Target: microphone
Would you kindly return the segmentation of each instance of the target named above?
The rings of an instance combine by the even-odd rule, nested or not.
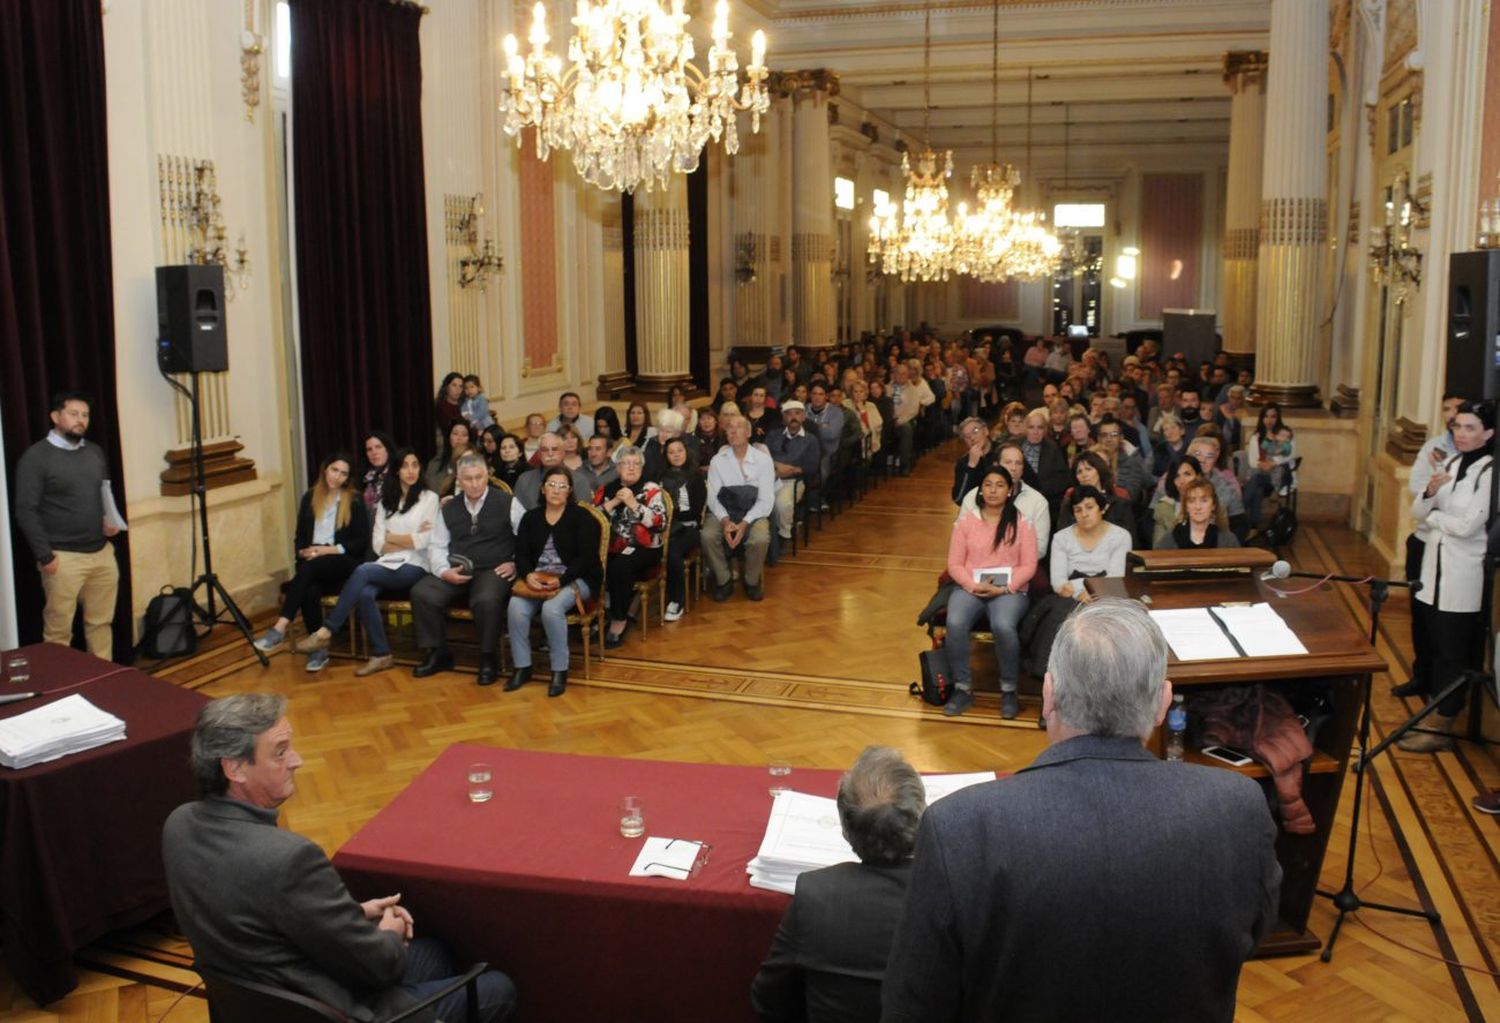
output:
[[[1373,577],[1359,577],[1309,572],[1295,572],[1286,560],[1276,560],[1269,570],[1260,577],[1262,581],[1283,580],[1290,578],[1303,578],[1334,582],[1365,583],[1378,582],[1384,585],[1406,587],[1414,594],[1420,591],[1424,585],[1418,580],[1378,580]]]

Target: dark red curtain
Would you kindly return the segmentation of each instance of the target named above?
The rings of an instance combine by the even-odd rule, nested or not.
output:
[[[293,0],[291,8],[293,131],[296,243],[303,402],[308,461],[311,466],[331,451],[353,449],[366,430],[386,428],[398,442],[425,450],[431,443],[434,392],[421,116],[420,10],[412,4],[377,0]]]
[[[22,453],[50,429],[49,406],[53,391],[79,389],[93,396],[90,441],[104,447],[113,470],[114,493],[124,509],[125,495],[117,416],[103,34],[100,0],[0,0],[0,394],[7,480],[14,494],[14,471]],[[21,641],[40,641],[43,597],[33,555],[12,523]],[[117,660],[128,660],[133,639],[127,533],[114,541],[121,572],[114,645]]]

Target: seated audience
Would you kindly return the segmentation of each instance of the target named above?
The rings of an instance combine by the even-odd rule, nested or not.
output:
[[[1037,540],[1031,525],[1021,517],[1010,497],[1015,487],[1009,471],[993,465],[981,480],[979,506],[974,515],[961,516],[953,529],[948,556],[947,571],[957,587],[950,595],[947,608],[945,647],[955,690],[943,710],[947,716],[961,715],[973,704],[970,659],[970,629],[982,613],[986,615],[995,644],[1002,696],[1002,718],[1015,718],[1019,708],[1017,688],[1020,670],[1020,646],[1017,628],[1027,608],[1026,589],[1037,566]],[[1004,569],[1004,581],[991,581],[976,574],[992,569]]]
[[[539,413],[531,413],[526,417],[523,444],[523,450],[530,464],[535,466],[541,438],[547,430],[547,422],[544,416]]]
[[[1073,515],[1069,499],[1074,490],[1080,487],[1090,487],[1105,495],[1109,503],[1105,516],[1106,520],[1129,531],[1135,529],[1131,502],[1128,492],[1114,483],[1113,476],[1103,456],[1096,451],[1090,450],[1081,453],[1073,463],[1074,486],[1070,486],[1063,496],[1061,511],[1057,521],[1059,530],[1073,524]]]
[[[666,470],[660,476],[662,487],[673,500],[674,515],[668,546],[667,586],[668,600],[664,620],[669,622],[681,619],[686,603],[685,559],[701,545],[701,521],[706,503],[707,488],[705,480],[683,438],[675,437],[665,447]]]
[[[870,385],[862,380],[855,380],[851,385],[846,403],[858,421],[863,439],[863,449],[872,460],[881,453],[882,432],[884,424],[879,406],[870,398]]]
[[[1161,415],[1158,420],[1160,432],[1152,449],[1152,474],[1159,479],[1178,461],[1186,456],[1191,439],[1187,436],[1182,423],[1175,413],[1168,412]]]
[[[1230,529],[1220,529],[1216,522],[1221,510],[1213,484],[1210,480],[1200,478],[1186,483],[1180,487],[1181,507],[1176,525],[1163,535],[1157,547],[1164,550],[1239,547],[1239,540]]]
[[[962,504],[964,496],[975,490],[988,467],[994,463],[994,445],[990,438],[989,431],[983,420],[977,417],[971,417],[961,422],[958,427],[958,438],[966,445],[966,449],[954,462],[954,481],[951,492],[951,499],[957,504]]]
[[[718,389],[708,407],[717,415],[726,402],[738,402],[738,384],[733,378],[725,377],[720,380]]]
[[[253,645],[264,654],[279,648],[299,610],[308,631],[316,631],[323,624],[322,596],[336,593],[364,558],[372,532],[362,496],[349,486],[352,458],[340,453],[325,458],[319,467],[315,484],[301,496],[294,539],[296,562],[277,620]],[[309,659],[306,669],[315,673],[327,665],[327,652]]]
[[[397,894],[356,903],[319,845],[278,825],[278,808],[295,793],[295,774],[303,762],[293,745],[284,696],[269,694],[241,694],[213,700],[202,707],[191,740],[190,764],[203,797],[174,809],[162,829],[162,857],[174,913],[201,967],[227,978],[266,984],[319,1000],[352,1019],[386,1018],[430,996],[461,973],[441,940],[416,934],[416,922]],[[486,1023],[508,1020],[515,1009],[516,989],[508,977],[493,968],[478,977],[478,1017]],[[467,994],[461,990],[438,1001],[432,1011],[443,1019],[464,1019]]]
[[[505,434],[496,439],[496,449],[490,463],[491,474],[513,490],[518,479],[529,467],[520,438],[510,434]]]
[[[718,412],[709,406],[698,410],[696,428],[693,434],[696,441],[698,458],[709,462],[725,443]]]
[[[1242,530],[1246,520],[1240,484],[1234,473],[1220,467],[1221,449],[1219,439],[1211,435],[1199,435],[1194,438],[1189,447],[1189,455],[1198,461],[1204,475],[1212,484],[1228,518],[1231,529],[1238,535]]]
[[[1282,487],[1291,485],[1290,463],[1296,458],[1295,446],[1291,431],[1282,421],[1280,405],[1269,403],[1260,410],[1256,428],[1245,445],[1244,456],[1247,466],[1247,476],[1243,488],[1243,498],[1248,528],[1259,528],[1264,498]]]
[[[623,443],[623,434],[618,415],[613,407],[605,405],[595,410],[594,417],[594,437],[603,437],[610,452],[616,447]]]
[[[444,377],[437,391],[435,403],[435,437],[441,437],[453,420],[462,418],[461,408],[464,388],[462,375],[455,372],[448,372]]]
[[[1109,465],[1116,484],[1127,492],[1132,503],[1143,502],[1151,493],[1155,482],[1149,462],[1145,460],[1139,450],[1124,439],[1122,426],[1118,420],[1108,415],[1097,425],[1098,451]]]
[[[1044,409],[1036,409],[1024,416],[1024,430],[1021,438],[1023,454],[1038,489],[1050,502],[1058,501],[1069,482],[1068,458],[1049,436],[1049,415]]]
[[[599,593],[603,571],[599,558],[600,525],[593,514],[574,500],[573,478],[563,466],[553,466],[543,470],[543,502],[523,515],[516,537],[516,571],[526,586],[512,595],[506,613],[513,671],[503,690],[517,691],[532,675],[531,623],[540,613],[547,640],[551,675],[547,696],[558,697],[566,691],[569,662],[566,615],[581,601],[587,601]]]
[[[1068,436],[1064,451],[1069,462],[1074,459],[1082,452],[1092,449],[1096,443],[1093,424],[1085,412],[1070,410],[1068,421]]]
[[[1152,547],[1160,547],[1164,536],[1180,522],[1182,508],[1181,490],[1187,483],[1204,477],[1198,461],[1184,454],[1163,475],[1163,479],[1154,508]],[[1228,531],[1228,520],[1220,504],[1215,522],[1221,529]]]
[[[1059,630],[1043,687],[1043,711],[1050,745],[1026,771],[952,794],[928,809],[920,827],[907,896],[882,988],[882,1019],[889,1023],[934,1023],[957,1020],[1231,1020],[1240,969],[1276,918],[1281,874],[1275,851],[1276,831],[1261,786],[1231,770],[1159,761],[1143,746],[1163,720],[1173,695],[1166,674],[1168,645],[1145,607],[1133,600],[1103,599],[1070,615]],[[1172,881],[1162,882],[1163,864],[1171,864]]]
[[[547,425],[548,430],[555,433],[564,425],[570,426],[578,432],[582,439],[592,434],[593,423],[591,418],[581,417],[581,400],[578,394],[570,391],[560,395],[558,404],[559,412]]]
[[[551,432],[543,434],[538,450],[539,463],[536,468],[529,469],[518,478],[513,488],[514,498],[510,510],[513,531],[518,529],[521,516],[541,504],[541,483],[545,469],[564,465],[564,443],[561,437]],[[586,500],[592,493],[592,474],[585,471],[571,472],[574,493]]]
[[[904,476],[909,474],[915,439],[915,420],[923,408],[920,389],[913,384],[909,367],[904,363],[898,362],[892,372],[892,386],[891,390],[892,414],[885,417],[887,422],[892,423],[895,452],[899,474]]]
[[[747,403],[741,412],[751,425],[751,444],[764,444],[769,433],[781,425],[781,419],[778,410],[768,405],[768,396],[765,385],[756,380],[749,385]]]
[[[585,492],[591,499],[602,488],[608,487],[618,481],[618,470],[612,454],[611,443],[608,437],[597,432],[587,441],[585,462],[580,474],[587,473],[589,486]]]
[[[584,469],[585,462],[584,437],[573,425],[564,424],[555,431],[563,443],[562,465],[575,473]]]
[[[411,597],[418,644],[427,654],[412,676],[422,679],[454,667],[445,632],[444,609],[457,597],[466,594],[479,639],[480,655],[477,682],[481,687],[495,683],[499,669],[497,657],[500,618],[516,575],[515,535],[511,523],[513,498],[489,483],[487,467],[478,455],[470,453],[460,460],[457,477],[460,498],[445,503],[435,520],[428,544],[428,575],[412,586]]]
[[[645,404],[637,401],[629,404],[626,415],[626,422],[620,444],[628,444],[642,449],[658,432],[651,426],[650,414]]]
[[[396,466],[392,463],[391,458],[395,445],[386,433],[373,429],[365,437],[363,447],[365,462],[359,488],[369,514],[373,516],[382,496],[385,481]]]
[[[657,413],[656,420],[657,424],[656,435],[642,448],[645,460],[645,473],[648,478],[660,478],[667,468],[663,448],[669,440],[681,436],[700,467],[706,465],[700,456],[698,439],[690,433],[684,434],[684,415],[674,409],[663,409]]]
[[[775,527],[781,540],[791,540],[796,508],[807,490],[815,490],[820,484],[821,448],[819,440],[805,429],[805,410],[800,402],[790,399],[783,403],[781,411],[783,425],[768,437],[766,450],[773,460],[775,476]]]
[[[1074,524],[1057,532],[1053,535],[1049,563],[1050,582],[1053,592],[1059,596],[1087,603],[1093,599],[1081,581],[1087,577],[1124,577],[1127,556],[1132,547],[1131,532],[1105,519],[1111,499],[1096,489],[1081,486],[1074,489],[1069,499]]]
[[[729,559],[742,545],[745,549],[743,577],[747,598],[757,601],[763,598],[763,571],[770,538],[769,519],[775,500],[775,473],[772,456],[749,445],[749,424],[741,417],[735,416],[726,423],[727,445],[716,454],[708,470],[707,517],[702,528],[704,557],[712,577],[714,599],[719,602],[728,600],[733,590]]]
[[[605,584],[608,597],[608,627],[603,642],[607,650],[621,646],[629,623],[630,606],[634,597],[634,584],[660,563],[666,520],[666,506],[660,485],[642,478],[644,458],[639,448],[628,446],[621,450],[617,480],[601,488],[595,495],[595,502],[607,516],[611,532],[605,574]]]
[[[829,387],[820,381],[814,381],[809,388],[809,405],[805,411],[806,417],[805,427],[817,437],[820,447],[819,477],[822,482],[821,490],[825,491],[833,487],[835,483],[833,470],[843,437],[845,413],[841,406],[829,400]],[[821,498],[826,508],[826,493]]]
[[[837,803],[842,833],[860,860],[802,873],[751,991],[752,1005],[763,1023],[878,1023],[881,1009],[881,980],[904,898],[919,821],[927,805],[924,784],[915,769],[893,748],[868,746],[839,783]]]
[[[372,545],[378,560],[363,563],[355,568],[340,592],[336,606],[321,625],[295,646],[296,651],[326,658],[331,639],[355,611],[359,613],[371,654],[366,664],[354,672],[359,678],[389,669],[395,663],[384,627],[384,615],[375,602],[383,593],[408,590],[427,574],[426,552],[439,507],[439,498],[423,484],[420,457],[410,448],[398,450],[392,459],[399,468],[386,480],[381,502],[377,506]]]
[[[473,433],[468,423],[461,419],[455,419],[448,426],[442,446],[428,463],[424,475],[424,484],[442,498],[451,496],[454,492],[457,463],[462,456],[474,448]]]

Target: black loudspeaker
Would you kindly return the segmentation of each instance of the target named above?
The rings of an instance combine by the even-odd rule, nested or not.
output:
[[[1445,391],[1472,400],[1492,400],[1500,397],[1500,249],[1452,253],[1449,261],[1447,342]]]
[[[229,367],[224,312],[223,267],[216,265],[174,265],[158,267],[156,273],[158,316],[158,361],[163,371],[169,373],[226,371]]]

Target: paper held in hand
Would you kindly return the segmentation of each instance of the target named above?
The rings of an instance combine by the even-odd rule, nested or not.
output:
[[[1012,568],[1007,566],[999,566],[977,569],[974,573],[975,582],[984,583],[997,587],[1008,587],[1011,578]]]

